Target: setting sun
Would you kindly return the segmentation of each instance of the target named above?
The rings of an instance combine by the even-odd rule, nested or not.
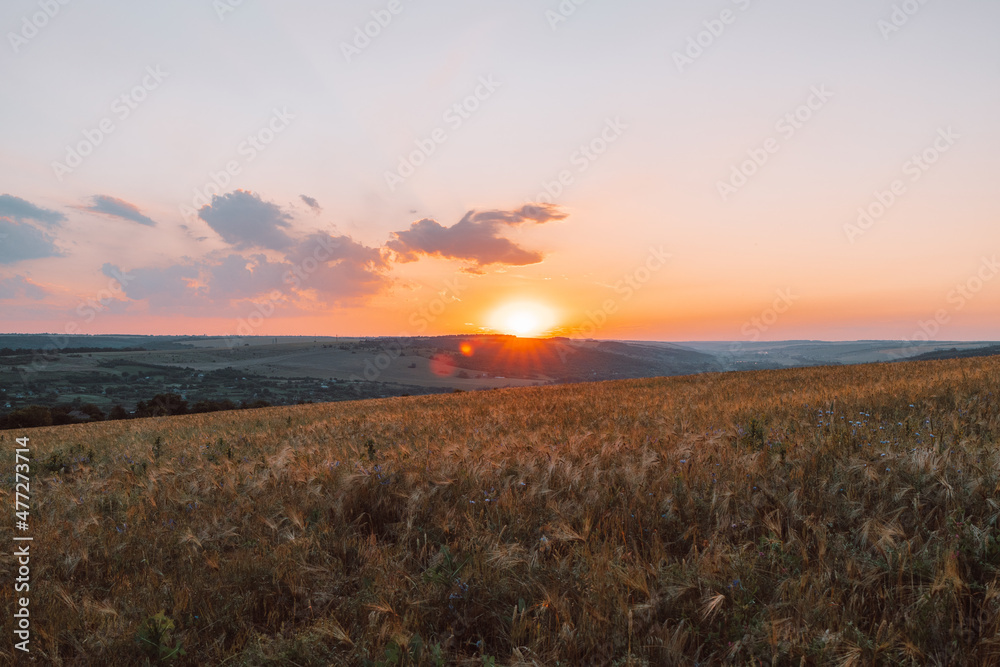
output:
[[[508,321],[507,326],[510,331],[518,335],[527,335],[536,332],[538,328],[538,322],[531,313],[523,312],[513,315]]]
[[[552,309],[536,302],[517,301],[505,304],[496,310],[491,317],[490,328],[502,333],[514,335],[520,337],[535,337],[543,335],[551,330],[556,323],[556,317]]]

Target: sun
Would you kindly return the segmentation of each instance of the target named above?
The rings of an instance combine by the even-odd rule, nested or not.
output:
[[[552,308],[537,302],[529,301],[508,302],[496,309],[490,317],[490,328],[496,331],[520,337],[538,337],[550,331],[556,322],[556,317]]]
[[[521,336],[531,335],[539,332],[538,320],[531,312],[519,312],[511,315],[507,321],[507,326],[508,331],[516,335]]]

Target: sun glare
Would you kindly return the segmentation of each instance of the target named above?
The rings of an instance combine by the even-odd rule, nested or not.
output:
[[[551,308],[535,302],[512,302],[502,306],[493,313],[490,324],[491,328],[502,333],[514,335],[520,337],[536,337],[547,333],[555,324],[555,316]]]
[[[510,332],[520,336],[536,333],[539,329],[537,320],[531,313],[521,312],[513,315],[508,319],[507,328]]]

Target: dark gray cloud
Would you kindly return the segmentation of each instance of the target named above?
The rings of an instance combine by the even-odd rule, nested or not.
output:
[[[8,218],[0,217],[0,264],[13,264],[20,261],[60,256],[62,254],[56,246],[53,238],[48,234],[32,225],[15,221]]]
[[[311,209],[317,213],[322,212],[322,208],[316,199],[305,195],[300,195],[301,200],[308,205]]]
[[[293,239],[284,231],[290,227],[291,217],[282,211],[280,207],[272,203],[263,201],[257,194],[241,189],[227,194],[213,196],[211,204],[203,207],[199,210],[199,217],[203,220],[228,243],[239,249],[258,248],[281,250],[288,248],[294,244]]]
[[[43,287],[31,281],[20,275],[16,275],[8,278],[0,278],[0,300],[15,299],[43,300],[48,293]]]
[[[452,227],[444,227],[434,220],[426,219],[413,223],[408,230],[394,233],[387,247],[396,253],[398,261],[407,262],[416,260],[423,255],[474,262],[479,267],[494,264],[521,266],[539,263],[544,258],[541,253],[524,249],[502,235],[504,228],[517,226],[527,222],[541,223],[565,219],[566,215],[554,206],[544,205],[527,205],[514,211],[471,211]]]
[[[138,207],[124,200],[106,195],[96,195],[91,198],[93,203],[90,207],[81,207],[87,211],[107,216],[119,218],[148,226],[156,226],[155,221],[141,213]]]
[[[31,220],[50,226],[54,226],[66,220],[66,216],[61,213],[39,207],[21,198],[4,193],[0,198],[0,217],[5,217],[20,222]]]

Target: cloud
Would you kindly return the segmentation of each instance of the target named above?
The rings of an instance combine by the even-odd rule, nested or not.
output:
[[[203,220],[228,243],[239,249],[260,248],[283,250],[295,244],[284,230],[289,228],[291,217],[285,213],[275,204],[264,201],[254,193],[242,190],[238,190],[224,195],[214,195],[211,204],[203,207],[199,210],[199,217]]]
[[[313,210],[317,213],[319,213],[323,210],[316,199],[305,195],[300,195],[300,197],[304,203],[305,203]]]
[[[486,271],[476,266],[469,266],[461,269],[461,272],[471,275],[480,276],[486,275]]]
[[[8,218],[18,222],[23,222],[29,219],[50,226],[54,226],[66,220],[66,216],[58,212],[38,207],[23,199],[8,194],[0,195],[0,217]]]
[[[150,312],[167,312],[180,315],[245,316],[246,303],[264,298],[275,302],[275,293],[280,294],[278,302],[299,307],[303,312],[356,301],[379,292],[388,284],[387,265],[379,249],[367,247],[346,236],[335,237],[323,232],[317,232],[294,242],[281,259],[275,260],[263,254],[221,253],[198,260],[161,268],[134,268],[125,273],[118,267],[106,263],[102,270],[107,277],[128,276],[123,288],[127,298],[134,301],[146,301]]]
[[[81,207],[84,210],[111,217],[115,217],[134,222],[148,226],[154,226],[157,224],[152,219],[142,214],[138,207],[124,200],[105,195],[96,195],[92,197],[93,205],[88,207]]]
[[[233,253],[225,257],[217,264],[204,266],[210,295],[215,301],[227,302],[232,300],[249,299],[284,288],[284,277],[291,267],[285,262],[271,262],[263,254],[245,256]]]
[[[412,224],[409,230],[394,233],[387,247],[396,253],[396,260],[403,262],[415,261],[422,255],[474,262],[479,267],[494,264],[521,266],[539,263],[544,258],[541,253],[527,250],[501,235],[504,227],[515,227],[527,222],[541,223],[564,219],[568,216],[553,205],[528,205],[513,211],[470,211],[457,224],[447,228],[431,219],[424,219]]]
[[[449,229],[431,219],[424,219],[412,224],[409,230],[394,233],[394,238],[386,246],[396,252],[398,261],[405,262],[416,261],[421,254],[476,262],[480,266],[498,263],[514,265],[528,265],[540,262],[544,257],[539,253],[526,250],[506,238],[498,236],[498,223],[477,223],[464,219]]]
[[[0,300],[19,299],[42,300],[49,293],[41,286],[20,275],[16,275],[9,278],[0,278]]]
[[[161,268],[152,267],[131,269],[126,273],[117,266],[105,263],[101,269],[106,277],[117,279],[124,274],[129,278],[122,285],[125,295],[132,300],[150,300],[151,305],[155,304],[165,308],[172,308],[176,306],[187,306],[198,300],[204,300],[206,293],[205,288],[199,288],[196,283],[200,275],[200,269],[195,264],[177,265]]]
[[[550,204],[530,204],[513,211],[501,211],[497,210],[478,212],[469,212],[464,219],[470,219],[475,222],[497,222],[514,226],[530,221],[541,224],[546,222],[567,219],[568,214],[561,212],[557,206]]]
[[[380,292],[389,282],[384,272],[389,268],[381,251],[361,244],[346,236],[332,236],[324,232],[317,232],[302,239],[287,255],[287,259],[291,264],[289,281],[296,289],[315,292],[324,303],[352,301]]]
[[[31,225],[0,217],[0,264],[13,264],[20,261],[61,256],[62,254],[56,246],[53,238],[48,234]]]
[[[207,240],[210,237],[204,236],[196,236],[190,226],[184,224],[180,224],[179,228],[185,232],[185,235],[194,240],[199,242]]]
[[[124,286],[125,296],[132,302],[144,302],[149,312],[168,312],[179,315],[245,316],[248,303],[265,299],[288,311],[313,312],[339,304],[352,303],[380,292],[391,283],[386,249],[368,247],[347,236],[318,231],[302,236],[292,236],[292,218],[277,205],[263,200],[255,193],[238,190],[227,194],[214,196],[210,205],[202,207],[198,215],[232,247],[200,258],[189,258],[168,267],[142,267],[129,269]],[[116,278],[123,273],[119,267],[108,264],[102,268],[105,275]]]

